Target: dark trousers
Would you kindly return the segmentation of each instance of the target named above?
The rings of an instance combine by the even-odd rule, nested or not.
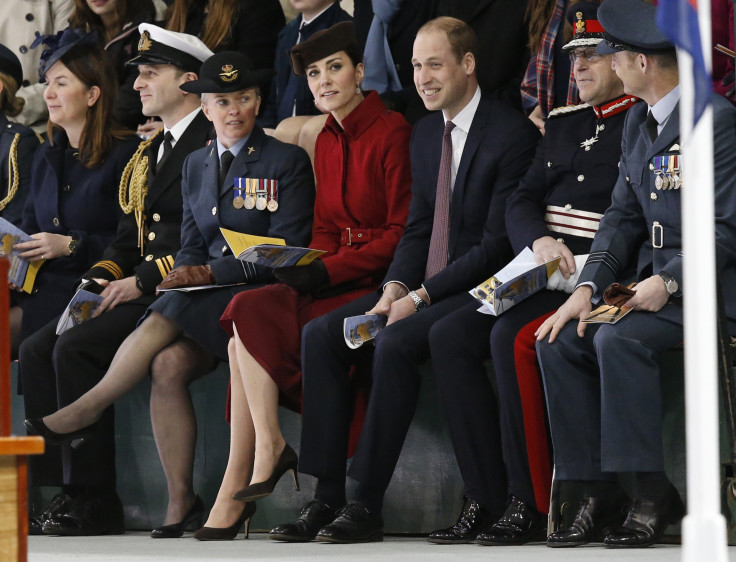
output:
[[[365,487],[383,493],[389,483],[415,410],[421,381],[418,366],[430,356],[430,332],[435,323],[473,298],[463,293],[443,300],[384,329],[376,338],[372,361],[372,386],[365,420],[357,450],[351,465],[349,475]],[[378,294],[371,294],[313,320],[305,326],[303,333],[302,359],[304,394],[300,471],[322,478],[337,479],[344,477],[351,403],[348,379],[351,367],[359,362],[369,360],[370,352],[365,345],[356,352],[346,346],[343,336],[343,319],[370,310],[378,299]]]
[[[73,402],[96,384],[105,374],[119,346],[135,328],[138,320],[148,307],[144,304],[130,303],[119,306],[57,336],[55,332],[57,318],[26,339],[20,347],[20,373],[23,383],[26,418],[33,418],[46,416]],[[115,431],[113,406],[103,412],[96,435],[74,450],[68,445],[57,446],[47,445],[45,454],[32,456],[29,461],[32,485],[60,486],[65,485],[115,487]]]
[[[509,481],[508,492],[530,505],[537,507],[531,478],[527,448],[527,438],[524,427],[524,420],[514,355],[515,340],[518,333],[525,325],[542,315],[557,308],[570,296],[560,291],[543,290],[501,314],[493,327],[490,339],[491,353],[496,379],[501,422],[501,435],[504,459]]]
[[[681,343],[683,338],[682,325],[658,318],[655,313],[633,312],[614,325],[589,324],[582,339],[576,335],[577,321],[568,322],[554,343],[538,342],[537,349],[545,385],[554,451],[556,477],[562,480],[603,480],[611,478],[611,473],[628,471],[647,472],[663,471],[661,375],[658,360],[662,352]]]

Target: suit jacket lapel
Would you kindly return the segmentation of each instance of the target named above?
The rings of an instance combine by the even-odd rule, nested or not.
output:
[[[679,138],[680,134],[679,117],[679,101],[659,135],[651,145],[647,154],[648,160],[659,153],[667,152],[675,141]],[[643,129],[646,131],[645,124]]]
[[[157,198],[167,189],[169,185],[181,176],[183,163],[188,154],[204,146],[207,134],[203,134],[203,130],[207,131],[209,123],[204,114],[200,111],[187,128],[174,146],[170,155],[163,163],[161,169],[154,173],[149,165],[149,184],[147,200],[147,207],[152,207]],[[164,141],[161,134],[159,138],[152,144],[150,149],[153,159],[149,158],[149,162],[156,158],[160,144]]]
[[[255,126],[249,138],[236,157],[231,165],[226,179],[223,185],[220,186],[220,196],[224,195],[234,185],[233,180],[237,177],[247,177],[250,163],[259,161],[265,134],[259,126]]]
[[[481,143],[490,114],[488,105],[481,99],[469,131],[463,151],[455,182],[451,202],[450,215],[449,252],[451,256],[458,239],[457,234],[461,227],[467,174],[473,159]]]

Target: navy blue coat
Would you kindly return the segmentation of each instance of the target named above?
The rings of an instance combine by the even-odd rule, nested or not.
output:
[[[449,258],[447,267],[429,279],[424,280],[433,223],[436,191],[444,127],[443,115],[438,112],[422,119],[415,125],[411,142],[412,181],[412,199],[406,228],[384,282],[399,281],[412,290],[423,284],[433,303],[443,298],[469,290],[499,270],[512,256],[504,221],[506,201],[528,168],[534,153],[539,135],[529,120],[503,103],[483,96],[473,120],[456,177],[450,209]]]
[[[19,227],[21,223],[23,209],[30,186],[33,156],[39,144],[39,140],[31,128],[11,122],[0,112],[0,176],[2,183],[0,187],[0,201],[4,201],[8,195],[10,187],[9,168],[10,150],[14,140],[18,137],[16,158],[18,175],[18,186],[16,194],[10,200],[5,202],[0,211],[0,216]]]
[[[295,97],[296,105],[296,115],[317,115],[321,113],[314,104],[314,98],[309,88],[306,77],[293,75],[289,53],[296,43],[303,17],[300,13],[295,19],[284,27],[279,34],[276,49],[274,67],[276,74],[272,81],[268,99],[259,122],[264,127],[275,127],[279,121],[288,116],[279,116],[278,111],[284,95],[289,80],[292,76],[297,82]],[[351,21],[352,17],[340,7],[339,1],[335,1],[327,10],[301,30],[302,43],[318,31],[323,30],[343,21]]]
[[[92,169],[84,167],[68,144],[66,134],[62,131],[54,135],[54,144],[47,142],[39,147],[34,157],[30,192],[24,210],[21,228],[28,234],[43,232],[72,236],[80,241],[73,255],[48,260],[39,271],[32,295],[20,294],[19,300],[24,312],[21,338],[29,335],[61,313],[71,297],[75,285],[81,275],[100,257],[115,235],[119,218],[122,214],[118,201],[118,190],[122,172],[139,144],[139,138],[132,136],[122,140],[114,138],[112,148],[102,164]]]
[[[182,178],[183,220],[181,231],[181,248],[176,257],[175,266],[210,264],[217,284],[248,283],[243,285],[190,293],[168,292],[158,299],[149,309],[160,313],[176,322],[185,334],[222,359],[227,359],[227,336],[219,324],[219,318],[232,297],[240,291],[260,285],[273,279],[270,270],[241,262],[232,255],[220,231],[220,227],[253,235],[284,238],[288,245],[305,246],[310,242],[315,193],[313,173],[309,156],[300,147],[283,143],[265,134],[257,125],[247,142],[232,163],[223,186],[218,182],[219,162],[216,143],[192,153],[186,159]],[[274,212],[233,208],[234,177],[278,179],[278,209]]]

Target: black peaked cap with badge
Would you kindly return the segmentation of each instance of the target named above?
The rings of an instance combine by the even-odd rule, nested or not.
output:
[[[568,52],[574,49],[596,46],[604,39],[604,29],[598,19],[597,12],[600,4],[596,2],[580,2],[571,6],[567,12],[567,19],[572,25],[574,34],[571,40],[561,48],[563,52]]]
[[[674,51],[675,47],[658,28],[656,22],[656,13],[657,7],[642,0],[605,0],[598,9],[598,19],[605,29],[605,41],[598,44],[597,51],[600,55],[610,54],[620,51],[629,51],[646,54],[663,54]]]
[[[354,22],[346,21],[335,24],[327,29],[316,32],[307,40],[294,46],[290,53],[293,72],[299,76],[304,76],[309,65],[330,55],[343,50],[360,56],[360,48],[357,40]]]
[[[212,51],[199,39],[193,35],[171,31],[149,23],[141,23],[138,28],[141,36],[138,45],[138,55],[126,63],[133,66],[144,65],[170,64],[178,67],[187,72],[197,73],[203,62],[213,55]]]
[[[273,69],[254,69],[251,61],[245,54],[235,51],[223,51],[209,57],[201,66],[198,73],[199,80],[186,82],[179,87],[184,91],[199,94],[206,93],[226,93],[235,92],[267,84],[274,74]]]

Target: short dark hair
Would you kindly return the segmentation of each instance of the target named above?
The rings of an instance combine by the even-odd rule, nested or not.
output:
[[[460,19],[444,16],[426,22],[419,30],[417,34],[427,31],[437,30],[445,33],[450,44],[453,53],[458,63],[462,60],[466,53],[470,53],[476,58],[479,50],[479,44],[477,36],[471,27]]]

